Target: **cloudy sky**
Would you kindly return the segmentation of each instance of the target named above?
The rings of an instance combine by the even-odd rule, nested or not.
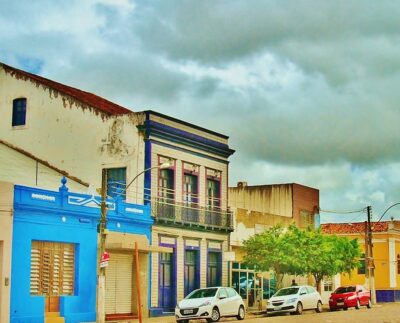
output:
[[[230,145],[237,151],[231,159],[230,186],[243,179],[251,185],[295,182],[320,189],[321,209],[342,211],[359,210],[370,204],[377,218],[389,205],[400,201],[400,1],[351,0],[315,1],[255,0],[227,1],[75,0],[64,1],[44,0],[0,1],[0,61],[97,94],[137,111],[152,109],[230,136]],[[366,219],[364,212],[347,215],[332,215],[322,212],[322,221],[358,221]],[[400,207],[392,209],[387,215],[400,219]]]

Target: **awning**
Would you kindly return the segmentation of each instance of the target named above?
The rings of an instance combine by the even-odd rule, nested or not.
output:
[[[159,246],[154,246],[150,245],[146,236],[144,235],[132,234],[126,233],[112,232],[108,231],[106,239],[106,246],[105,244],[107,250],[114,250],[131,251],[135,249],[135,241],[138,246],[138,250],[141,252],[157,252],[172,253],[174,248],[163,247]]]

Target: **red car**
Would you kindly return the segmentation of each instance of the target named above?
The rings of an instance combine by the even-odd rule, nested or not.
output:
[[[367,308],[371,308],[371,299],[370,292],[361,285],[355,285],[351,286],[345,286],[337,288],[331,295],[329,300],[329,304],[330,310],[334,310],[342,308],[346,310],[350,307],[354,307],[358,309],[362,306],[367,306]]]

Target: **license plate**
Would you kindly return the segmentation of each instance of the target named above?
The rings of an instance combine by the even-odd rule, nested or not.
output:
[[[192,314],[193,312],[193,310],[184,310],[183,313],[186,314]]]
[[[344,302],[337,302],[337,305],[342,306],[340,305],[344,305]]]
[[[274,307],[274,311],[276,311],[281,310],[281,307]]]

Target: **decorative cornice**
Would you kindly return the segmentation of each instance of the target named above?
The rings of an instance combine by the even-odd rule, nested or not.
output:
[[[150,120],[146,120],[143,125],[138,126],[138,129],[144,133],[145,139],[149,139],[152,137],[163,139],[175,143],[198,149],[208,153],[210,153],[227,158],[235,152],[235,150],[228,148],[230,147],[226,144],[185,131]]]

